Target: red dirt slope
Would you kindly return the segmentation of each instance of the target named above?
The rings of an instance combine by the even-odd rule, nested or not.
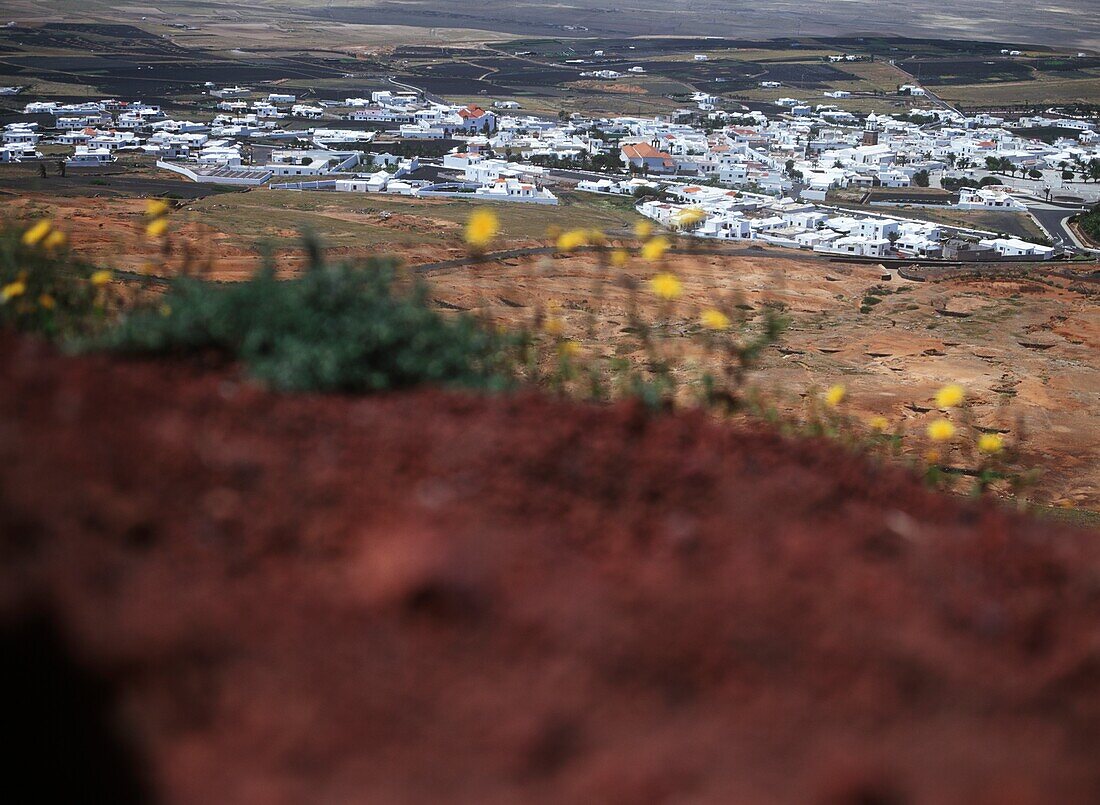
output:
[[[31,711],[27,728],[112,749],[95,765],[101,780],[72,782],[172,803],[1005,803],[1096,802],[1100,793],[1100,540],[1091,535],[931,495],[899,470],[877,468],[823,443],[789,443],[768,432],[725,429],[693,414],[648,419],[633,407],[594,408],[534,397],[480,398],[431,391],[362,399],[275,396],[241,382],[232,371],[190,365],[61,358],[34,341],[0,340],[0,609],[5,645],[21,654],[22,677],[4,690]],[[69,698],[22,689],[60,678]],[[68,704],[83,689],[99,691],[99,709]],[[50,651],[27,648],[48,632]]]

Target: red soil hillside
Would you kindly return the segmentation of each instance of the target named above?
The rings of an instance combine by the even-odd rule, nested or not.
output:
[[[764,429],[734,431],[694,414],[649,418],[631,406],[588,407],[536,397],[475,397],[431,391],[365,398],[272,395],[243,382],[231,369],[58,356],[33,340],[0,340],[0,623],[5,649],[6,724],[20,746],[16,770],[45,755],[56,767],[33,783],[56,801],[271,803],[1082,803],[1100,800],[1100,544],[1096,536],[933,495],[899,470],[878,468],[824,443],[790,443]]]

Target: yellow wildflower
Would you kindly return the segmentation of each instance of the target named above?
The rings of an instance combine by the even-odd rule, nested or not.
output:
[[[935,396],[935,402],[938,407],[942,409],[951,408],[961,405],[965,398],[965,391],[962,386],[955,384],[950,384],[940,389]]]
[[[588,242],[592,245],[596,245],[598,246],[604,244],[606,240],[604,233],[598,229],[594,228],[588,231]]]
[[[46,237],[43,242],[44,248],[51,250],[62,248],[67,242],[67,237],[64,232],[57,230],[52,230]]]
[[[647,220],[642,219],[635,224],[634,231],[635,235],[640,239],[647,239],[653,234],[653,225]]]
[[[26,291],[26,286],[25,282],[21,280],[17,280],[6,285],[0,290],[0,301],[5,302],[23,295]]]
[[[112,272],[109,270],[98,270],[91,275],[89,280],[92,285],[96,287],[102,287],[110,282],[112,278]]]
[[[145,209],[146,216],[153,218],[157,218],[166,214],[169,210],[169,206],[165,201],[158,199],[151,199],[146,202]]]
[[[617,249],[611,253],[610,261],[613,266],[619,268],[625,267],[629,261],[629,253],[622,249]]]
[[[981,434],[977,442],[977,446],[979,451],[988,455],[993,455],[1001,452],[1004,446],[1004,440],[999,434],[993,433]]]
[[[544,324],[544,329],[548,334],[556,336],[561,334],[564,329],[564,322],[560,317],[552,316],[547,318]]]
[[[646,260],[653,261],[660,260],[670,247],[669,241],[660,235],[647,241],[643,246],[641,251],[642,255]]]
[[[869,421],[869,425],[872,430],[879,433],[882,433],[888,430],[890,424],[888,419],[883,416],[875,416]]]
[[[163,317],[167,317],[171,315],[172,309],[170,305],[166,303],[162,303],[158,309],[158,313]]]
[[[926,462],[930,464],[935,464],[939,462],[941,457],[939,451],[933,449],[925,452],[924,457]]]
[[[50,310],[54,309],[56,306],[56,302],[53,296],[47,293],[43,293],[39,297],[38,301],[40,306],[45,309]]]
[[[826,391],[825,398],[826,403],[831,407],[836,407],[846,398],[846,389],[843,385],[835,384]]]
[[[701,222],[706,219],[708,213],[697,207],[690,207],[679,210],[676,214],[674,219],[676,224],[681,227],[687,227]]]
[[[675,275],[666,272],[657,275],[650,280],[650,287],[653,293],[662,299],[667,300],[673,300],[680,296],[682,292],[682,283]]]
[[[568,358],[576,356],[580,352],[580,347],[578,343],[567,339],[560,342],[558,346],[559,355],[564,358]]]
[[[26,230],[22,236],[22,241],[25,245],[32,246],[39,244],[48,235],[52,228],[50,221],[46,220],[41,220],[33,226]]]
[[[562,233],[557,240],[557,248],[563,251],[571,251],[587,244],[589,235],[588,231],[581,229],[576,229]]]
[[[166,232],[168,224],[167,219],[162,217],[153,220],[148,223],[145,230],[148,237],[153,238],[159,238]]]
[[[953,438],[956,432],[956,428],[949,420],[941,418],[933,421],[927,426],[926,433],[931,440],[939,442],[947,441]]]
[[[718,331],[727,330],[731,324],[731,320],[726,314],[719,310],[714,308],[710,308],[703,311],[701,315],[701,322],[704,327],[708,329]]]
[[[494,212],[486,209],[481,209],[474,212],[468,220],[465,232],[465,240],[467,244],[476,248],[482,248],[488,245],[499,232],[499,220]]]

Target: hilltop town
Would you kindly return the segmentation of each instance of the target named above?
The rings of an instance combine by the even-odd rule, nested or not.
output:
[[[696,237],[763,243],[787,248],[859,257],[931,260],[1045,260],[1087,253],[1090,247],[1064,220],[1100,195],[1100,134],[1095,118],[1055,111],[1014,116],[963,113],[934,101],[903,113],[855,114],[827,102],[838,95],[781,97],[766,111],[729,103],[701,91],[693,94],[694,106],[656,117],[561,115],[555,118],[525,114],[517,102],[451,104],[414,88],[374,91],[367,97],[298,99],[294,94],[207,83],[193,118],[184,118],[137,99],[120,98],[68,103],[37,97],[22,106],[23,119],[4,124],[0,161],[77,171],[110,167],[129,154],[149,158],[157,168],[203,184],[556,205],[558,187],[630,199],[641,215]],[[968,212],[999,214],[996,227],[965,224]],[[898,93],[925,98],[925,89],[907,84]]]

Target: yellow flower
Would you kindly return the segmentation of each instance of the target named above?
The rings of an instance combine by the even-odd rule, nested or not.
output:
[[[888,430],[890,424],[888,419],[883,416],[875,416],[869,421],[869,425],[872,430],[879,433],[882,433]]]
[[[159,238],[166,232],[168,224],[167,219],[162,217],[153,220],[148,223],[145,230],[148,237],[153,238]]]
[[[67,242],[67,237],[65,233],[58,230],[54,230],[49,233],[43,242],[44,248],[51,250],[57,249],[63,247]]]
[[[727,315],[718,309],[711,308],[703,311],[701,315],[701,322],[704,327],[711,330],[720,331],[728,329],[731,325],[731,321]]]
[[[660,260],[670,247],[669,241],[660,235],[647,241],[642,247],[641,253],[646,260],[653,261]]]
[[[604,233],[598,229],[594,228],[588,231],[588,242],[592,245],[598,246],[604,244],[606,240]]]
[[[965,391],[962,386],[955,384],[950,384],[940,389],[935,396],[935,402],[938,407],[942,409],[951,408],[961,405],[965,398]]]
[[[559,355],[564,358],[568,358],[576,356],[580,352],[580,347],[578,343],[567,339],[560,342],[558,346]]]
[[[828,389],[825,395],[825,402],[831,407],[836,407],[846,398],[846,389],[843,385],[835,384]]]
[[[499,220],[493,211],[482,209],[474,212],[468,220],[465,232],[466,243],[476,248],[482,248],[488,245],[499,232]]]
[[[17,280],[6,285],[0,290],[0,301],[5,302],[23,295],[26,291],[26,286],[25,282],[21,280]]]
[[[639,221],[635,224],[634,231],[635,235],[640,239],[647,239],[653,234],[653,225],[647,220],[644,219]]]
[[[979,451],[988,455],[993,455],[1001,452],[1004,446],[1004,440],[999,434],[993,433],[987,433],[981,435],[978,440],[977,445]]]
[[[629,253],[622,249],[617,249],[611,253],[610,261],[613,266],[619,268],[625,267],[629,261]]]
[[[927,435],[931,440],[939,442],[947,441],[953,438],[956,432],[956,428],[949,420],[941,418],[933,421],[927,427],[926,431]]]
[[[657,275],[650,280],[650,287],[653,293],[662,299],[667,300],[673,300],[680,296],[682,292],[682,283],[675,275],[666,272]]]
[[[50,221],[44,219],[40,221],[23,233],[22,237],[22,241],[25,245],[32,246],[39,244],[48,235],[52,228]]]
[[[167,317],[171,315],[172,309],[170,305],[166,303],[162,303],[158,309],[158,313],[163,317]]]
[[[674,217],[674,222],[681,227],[687,227],[701,222],[706,219],[708,213],[697,207],[690,207],[679,210]]]
[[[89,280],[92,285],[96,287],[101,287],[109,283],[112,278],[112,272],[108,270],[98,270],[91,275]]]
[[[933,449],[925,452],[924,457],[926,462],[930,464],[938,463],[941,457],[939,451]]]
[[[50,310],[54,309],[56,306],[56,301],[49,293],[44,293],[39,296],[38,302],[40,306],[45,309]]]
[[[551,224],[546,229],[546,237],[550,240],[556,240],[562,232],[561,228],[557,225]]]
[[[145,205],[145,215],[151,218],[157,218],[166,214],[169,210],[169,205],[162,200],[156,199],[149,199]]]
[[[580,228],[562,233],[557,239],[556,245],[559,250],[566,251],[572,251],[588,243],[589,232]]]
[[[560,317],[552,316],[547,318],[544,324],[544,331],[551,335],[560,335],[564,329],[564,322]]]

